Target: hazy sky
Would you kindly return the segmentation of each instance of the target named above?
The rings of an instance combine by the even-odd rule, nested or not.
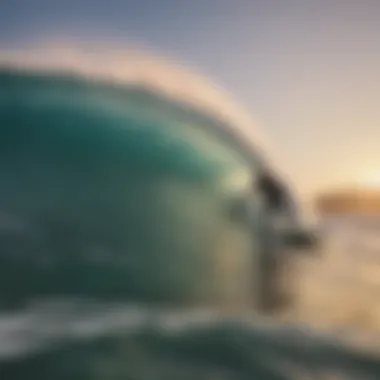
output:
[[[362,179],[380,172],[380,0],[356,0],[118,0],[0,0],[0,47],[13,46],[49,36],[120,42],[133,42],[162,53],[215,78],[235,96],[254,116],[277,149],[277,157],[302,193],[310,193],[321,187]]]

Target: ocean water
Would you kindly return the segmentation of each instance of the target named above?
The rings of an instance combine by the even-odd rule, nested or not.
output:
[[[380,306],[379,302],[380,282],[379,278],[380,270],[380,246],[378,220],[371,218],[364,218],[344,216],[321,221],[321,228],[323,239],[321,256],[299,263],[299,276],[298,283],[300,287],[298,307],[295,312],[300,318],[309,320],[316,324],[345,329],[351,328],[370,331],[378,331],[380,326]]]
[[[21,314],[10,314],[0,319],[0,373],[4,379],[130,379],[166,379],[198,377],[202,379],[244,379],[251,378],[267,380],[288,379],[378,379],[380,368],[379,345],[374,343],[378,336],[359,333],[320,332],[306,324],[284,323],[274,319],[246,316],[221,315],[213,310],[148,310],[143,308],[119,305],[77,305],[73,301],[60,304],[39,305]]]
[[[0,373],[4,379],[142,379],[229,379],[297,380],[310,379],[350,379],[377,380],[380,375],[380,327],[375,317],[371,325],[362,309],[369,315],[376,313],[378,298],[369,296],[370,283],[377,280],[361,273],[360,266],[376,270],[373,252],[365,255],[366,238],[373,233],[361,225],[341,219],[328,224],[323,235],[321,254],[305,258],[297,267],[299,278],[298,300],[293,315],[270,317],[256,314],[224,312],[207,307],[167,308],[155,308],[134,304],[89,302],[83,299],[52,300],[34,303],[21,312],[3,313],[0,319]],[[349,252],[346,247],[352,243],[361,251]],[[344,309],[342,318],[336,318],[336,310]],[[359,296],[359,301],[354,298],[354,290]],[[355,318],[355,313],[364,319]],[[343,292],[349,293],[345,299]]]
[[[181,379],[300,379],[305,378],[380,379],[380,372],[376,349],[376,318],[372,318],[376,303],[365,284],[375,267],[357,246],[353,255],[345,241],[353,236],[352,230],[328,227],[321,255],[298,260],[293,277],[297,277],[297,302],[291,315],[268,318],[253,312],[250,302],[255,292],[255,260],[263,238],[276,241],[274,235],[265,235],[259,227],[261,219],[256,217],[257,226],[243,214],[230,212],[234,205],[261,204],[257,193],[247,191],[261,163],[236,149],[236,142],[214,134],[218,123],[146,92],[87,82],[71,77],[38,76],[18,72],[0,71],[0,245],[0,380]],[[338,278],[342,278],[341,293],[334,294]],[[332,306],[338,306],[339,318],[333,317]],[[359,276],[361,262],[367,271]],[[354,315],[351,321],[341,318]]]

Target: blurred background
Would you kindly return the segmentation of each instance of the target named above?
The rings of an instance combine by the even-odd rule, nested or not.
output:
[[[378,109],[380,94],[380,47],[378,40],[380,33],[380,3],[376,1],[279,0],[257,1],[233,0],[161,0],[119,1],[83,0],[69,1],[47,0],[0,0],[0,57],[15,57],[27,61],[30,57],[44,67],[46,50],[55,53],[46,57],[46,65],[64,56],[69,65],[75,65],[80,46],[90,47],[95,54],[99,46],[108,48],[104,54],[120,58],[120,63],[109,58],[109,65],[122,66],[123,50],[139,55],[145,52],[172,62],[190,69],[218,84],[214,93],[225,92],[253,117],[252,133],[270,166],[278,170],[295,199],[300,217],[299,225],[312,231],[317,242],[315,246],[302,247],[297,254],[288,252],[294,249],[282,249],[283,257],[280,286],[289,290],[291,301],[284,310],[249,317],[257,322],[256,329],[263,331],[271,323],[308,329],[318,334],[328,333],[333,342],[343,339],[374,351],[379,341],[376,337],[380,329],[380,158],[378,146],[380,139],[380,115]],[[4,314],[0,317],[0,329],[7,347],[2,349],[6,358],[13,343],[17,352],[22,345],[10,332],[30,323],[29,331],[37,331],[35,320],[41,321],[41,309],[31,311],[33,321]],[[21,372],[17,372],[13,363],[6,369],[4,380],[22,378],[35,364],[18,365]],[[231,261],[226,260],[220,269],[221,283],[228,289]],[[222,155],[245,171],[241,161],[216,148],[215,161]],[[224,223],[220,230],[232,239],[246,239]],[[189,213],[191,208],[184,205],[184,194],[172,189],[172,194],[183,207],[180,212]],[[235,368],[231,373],[217,373],[214,378],[236,378]],[[8,81],[0,82],[0,95],[8,96]],[[0,227],[6,230],[12,221],[3,214]],[[66,307],[52,303],[55,315],[62,314]],[[207,205],[202,211],[211,213],[217,208],[205,198]],[[144,355],[129,346],[134,362]],[[7,280],[3,280],[1,294],[14,294],[7,287]],[[369,378],[379,378],[380,374],[372,368]],[[200,199],[186,198],[191,206]],[[239,298],[236,291],[225,297]],[[146,193],[140,202],[145,203],[150,196]],[[148,379],[148,374],[133,377]],[[221,243],[228,255],[227,243]],[[154,347],[156,340],[147,339]],[[77,303],[69,308],[80,309]],[[272,272],[266,276],[281,276]],[[269,286],[265,280],[261,286]]]

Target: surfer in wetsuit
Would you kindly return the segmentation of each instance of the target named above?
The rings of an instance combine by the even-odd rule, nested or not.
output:
[[[316,238],[310,233],[301,229],[297,206],[291,192],[285,184],[273,174],[268,171],[265,170],[259,175],[255,185],[263,200],[263,206],[265,211],[262,220],[262,249],[260,253],[261,264],[259,278],[260,278],[259,309],[265,312],[274,312],[282,310],[291,306],[294,301],[295,294],[293,293],[294,285],[291,284],[292,278],[289,274],[293,267],[292,262],[295,249],[300,248],[304,251],[308,251],[316,245]],[[279,229],[276,225],[279,218],[283,218],[283,222]]]

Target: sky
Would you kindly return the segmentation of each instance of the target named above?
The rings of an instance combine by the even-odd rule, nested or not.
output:
[[[0,0],[0,48],[18,47],[52,36],[63,39],[76,39],[103,43],[132,44],[157,52],[211,77],[224,87],[253,115],[259,126],[275,148],[275,157],[289,177],[301,196],[308,197],[323,189],[380,177],[380,0],[135,0]]]

